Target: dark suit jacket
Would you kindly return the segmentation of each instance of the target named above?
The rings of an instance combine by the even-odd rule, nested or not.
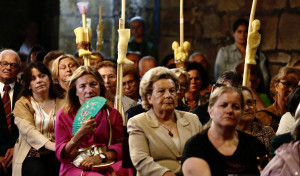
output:
[[[12,121],[11,128],[12,132],[10,135],[7,125],[6,118],[2,101],[2,97],[1,96],[0,105],[0,156],[5,156],[6,150],[14,146],[15,143],[18,138],[19,134],[17,126],[14,123],[14,117],[12,114]],[[12,107],[12,111],[16,102],[20,92],[22,85],[16,82],[15,84],[13,96]]]

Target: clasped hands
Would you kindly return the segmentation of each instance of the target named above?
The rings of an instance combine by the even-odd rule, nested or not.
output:
[[[11,166],[12,162],[13,155],[14,151],[14,148],[9,148],[6,153],[4,157],[0,157],[0,174],[3,169],[5,173],[7,173],[7,169]]]

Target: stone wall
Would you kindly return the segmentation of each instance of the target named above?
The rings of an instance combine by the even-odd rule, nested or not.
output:
[[[197,51],[203,52],[207,56],[212,69],[214,64],[216,55],[219,48],[225,45],[233,43],[232,32],[232,25],[235,20],[239,18],[243,18],[248,19],[252,4],[252,0],[205,0],[201,1],[197,0],[185,0],[184,5],[185,29],[185,40],[192,42],[192,52]],[[296,0],[282,0],[278,1],[270,0],[258,0],[257,8],[255,17],[261,21],[261,30],[262,40],[260,48],[268,58],[271,76],[275,75],[280,67],[285,65],[290,58],[300,58],[300,1]],[[172,53],[171,45],[173,41],[179,41],[179,0],[126,0],[126,21],[128,22],[131,17],[138,15],[145,17],[149,39],[158,40],[159,61],[165,56]],[[121,0],[117,1],[101,1],[91,0],[87,17],[91,18],[93,34],[92,47],[96,48],[96,28],[98,21],[98,11],[99,5],[103,5],[103,18],[105,27],[104,34],[104,44],[102,51],[106,56],[110,56],[112,37],[112,26],[114,25],[116,30],[118,27],[118,20],[120,17],[120,6]],[[76,6],[76,0],[60,0],[59,48],[73,54],[76,51],[75,40],[73,29],[80,26],[81,17]],[[153,19],[155,15],[160,15],[159,29],[155,31]],[[160,2],[159,14],[154,14],[155,6],[155,2]],[[117,44],[117,33],[115,29],[116,37],[114,43]],[[154,37],[158,31],[158,37]]]

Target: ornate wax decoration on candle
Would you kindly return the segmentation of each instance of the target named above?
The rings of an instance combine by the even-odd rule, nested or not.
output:
[[[97,26],[97,42],[96,47],[97,45],[97,51],[100,51],[103,44],[103,36],[104,26],[102,22],[102,6],[100,6],[99,9],[99,22]]]
[[[258,32],[258,31],[260,28],[260,21],[256,19],[254,21],[255,12],[256,8],[257,0],[253,0],[252,5],[249,22],[248,33],[246,51],[245,60],[243,78],[243,86],[249,86],[250,74],[250,69],[249,67],[256,64],[255,57],[257,51],[257,47],[259,46],[261,40],[261,36]]]
[[[91,55],[91,44],[90,42],[92,37],[92,33],[91,29],[87,27],[86,22],[86,17],[88,6],[88,2],[80,2],[76,4],[78,5],[77,6],[79,10],[79,11],[82,15],[82,23],[83,27],[79,27],[73,30],[76,36],[76,43],[78,50],[79,57],[83,57],[84,61],[84,65],[89,65],[89,59],[97,59],[97,57]]]
[[[123,120],[123,124],[125,127],[127,123],[127,119],[125,119],[125,117],[122,104],[123,84],[123,65],[126,64],[133,64],[133,62],[126,58],[127,49],[128,45],[128,42],[130,38],[130,29],[125,29],[125,0],[122,0],[122,6],[121,17],[119,20],[119,27],[118,31],[119,35],[118,48],[118,55],[117,64],[118,62],[117,69],[117,87],[115,99],[115,108],[121,113]]]
[[[184,41],[184,24],[183,7],[183,0],[180,0],[180,21],[180,44],[176,41],[175,40],[172,44],[172,48],[174,51],[174,56],[176,67],[181,69],[186,70],[188,60],[189,52],[190,48],[191,50],[191,45],[188,41]]]

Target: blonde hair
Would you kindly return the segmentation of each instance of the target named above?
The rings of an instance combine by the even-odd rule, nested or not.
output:
[[[165,67],[155,67],[157,68],[153,68],[146,72],[146,73],[142,78],[141,82],[140,83],[140,87],[139,91],[142,98],[142,107],[147,110],[151,109],[151,107],[152,107],[148,101],[147,96],[147,94],[152,94],[153,88],[153,83],[161,79],[170,79],[174,81],[176,89],[177,90],[179,86],[179,81],[175,73],[174,73],[169,69]]]
[[[75,57],[69,54],[64,54],[55,59],[53,63],[52,64],[52,71],[51,69],[52,77],[53,81],[58,81],[59,73],[59,64],[61,60],[67,58],[71,58],[77,65],[78,68],[80,65],[80,64],[76,58],[75,60]]]
[[[106,89],[105,89],[103,80],[101,76],[97,70],[93,67],[89,66],[79,66],[81,67],[77,68],[70,78],[67,93],[65,99],[65,105],[66,103],[65,109],[65,113],[69,113],[67,114],[74,112],[81,106],[79,100],[78,96],[76,94],[76,81],[81,77],[89,74],[95,77],[95,79],[99,82],[100,86],[100,96],[105,97],[106,93]]]

